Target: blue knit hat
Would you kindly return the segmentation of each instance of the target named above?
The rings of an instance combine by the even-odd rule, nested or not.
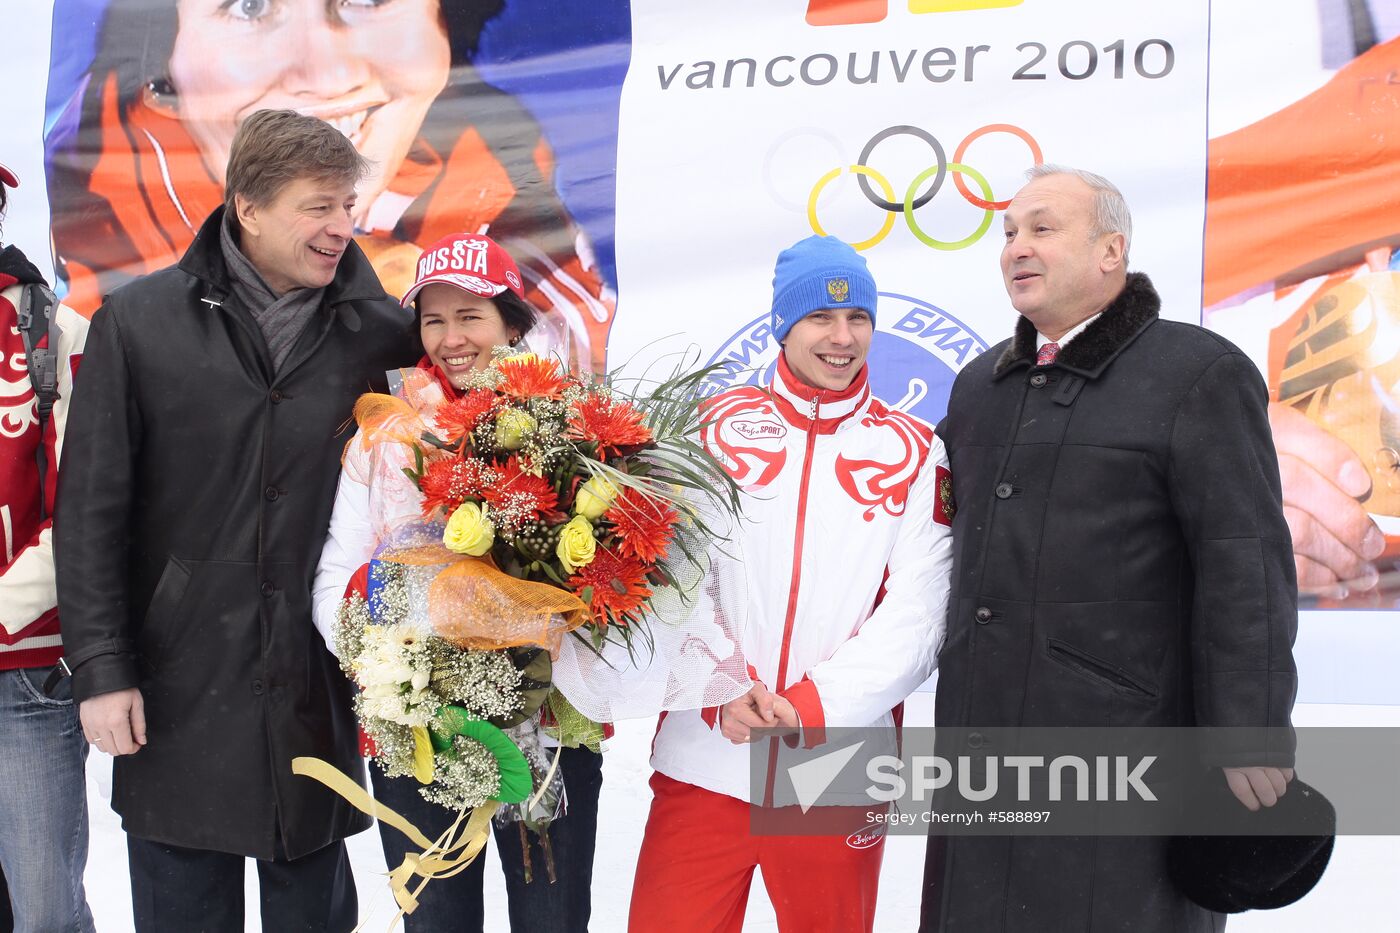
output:
[[[868,312],[873,323],[876,314],[877,290],[864,258],[850,246],[836,237],[812,235],[780,253],[775,268],[770,330],[780,343],[796,322],[812,312],[823,309],[859,308]]]

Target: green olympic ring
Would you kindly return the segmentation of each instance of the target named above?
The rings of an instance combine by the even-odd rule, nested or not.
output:
[[[907,190],[904,200],[904,216],[911,231],[925,245],[938,250],[951,251],[962,249],[975,243],[985,234],[992,224],[994,212],[990,207],[984,208],[984,217],[978,228],[969,236],[957,241],[940,241],[930,236],[921,229],[915,220],[912,203],[919,186],[926,179],[940,171],[940,166],[934,166],[917,175]],[[946,165],[949,172],[966,174],[977,182],[983,193],[983,197],[989,201],[992,197],[991,185],[982,174],[969,166],[961,163],[951,162]]]

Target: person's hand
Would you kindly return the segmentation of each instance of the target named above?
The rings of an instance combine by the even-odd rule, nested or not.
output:
[[[721,733],[734,744],[745,744],[751,741],[751,730],[775,727],[778,723],[774,713],[776,700],[788,701],[773,694],[761,683],[755,683],[748,693],[729,702],[721,708],[719,718]]]
[[[785,697],[775,694],[773,711],[778,725],[785,728],[800,729],[800,719],[793,704]]]
[[[1289,406],[1271,402],[1269,415],[1282,478],[1284,514],[1291,533],[1299,590],[1337,598],[1374,588],[1379,576],[1372,563],[1385,549],[1385,538],[1359,501],[1371,489],[1371,480],[1363,464],[1349,446]]]
[[[84,735],[93,746],[114,756],[135,754],[147,741],[143,699],[138,688],[131,688],[96,696],[80,702],[79,715]]]
[[[1293,768],[1283,769],[1272,767],[1255,767],[1241,768],[1227,767],[1222,769],[1227,783],[1234,796],[1250,811],[1257,811],[1262,807],[1272,807],[1286,793],[1287,785],[1294,777]]]

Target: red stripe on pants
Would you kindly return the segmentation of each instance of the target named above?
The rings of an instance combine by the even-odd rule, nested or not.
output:
[[[760,869],[781,930],[807,933],[872,931],[884,841],[882,833],[862,849],[851,846],[846,835],[816,836],[752,835],[750,803],[686,784],[656,772],[650,781],[654,796],[637,865],[629,922],[630,933],[740,933],[755,867]],[[825,808],[824,819],[849,816],[851,835],[870,830],[867,807]]]

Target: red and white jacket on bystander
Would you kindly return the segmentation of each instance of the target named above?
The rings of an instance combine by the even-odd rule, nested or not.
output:
[[[17,315],[24,284],[43,280],[38,272],[13,245],[0,252],[0,670],[52,666],[62,653],[57,606],[51,527],[54,490],[73,382],[87,334],[88,320],[63,304],[55,307],[47,339],[57,341],[59,396],[41,435],[34,392]],[[42,483],[45,501],[41,510],[37,450],[43,444],[47,475]]]
[[[747,616],[737,637],[753,678],[791,701],[801,718],[803,745],[821,745],[826,727],[894,726],[894,709],[932,673],[945,629],[951,562],[951,479],[943,444],[923,420],[892,408],[871,394],[865,368],[844,392],[820,391],[797,381],[781,356],[770,388],[733,388],[705,402],[703,443],[744,490],[742,520],[725,548],[736,554],[745,575]],[[750,776],[750,747],[731,744],[720,732],[715,709],[667,713],[659,726],[653,749],[652,767],[671,778],[746,801],[784,805],[795,802],[779,788],[773,797],[773,766],[763,794]],[[775,743],[775,767],[789,751]]]

